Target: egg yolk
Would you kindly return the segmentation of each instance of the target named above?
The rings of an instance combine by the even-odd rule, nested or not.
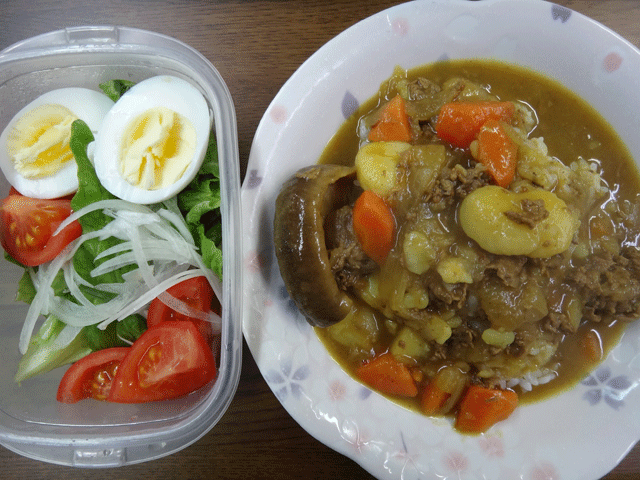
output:
[[[126,127],[120,151],[120,173],[127,182],[135,186],[148,190],[160,189],[171,185],[181,178],[192,160],[196,146],[196,132],[192,124],[184,117],[176,112],[165,107],[158,107],[147,110],[136,118]]]
[[[45,104],[37,107],[20,117],[8,134],[6,147],[9,157],[13,161],[16,171],[26,178],[41,178],[53,175],[59,171],[70,161],[74,158],[69,146],[69,142],[71,134],[71,124],[78,118],[67,108],[57,104]]]

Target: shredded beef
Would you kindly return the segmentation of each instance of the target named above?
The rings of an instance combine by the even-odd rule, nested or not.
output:
[[[476,338],[481,334],[477,330],[472,327],[468,322],[463,322],[462,325],[452,330],[452,335],[447,343],[449,349],[464,348],[468,348],[472,347],[475,338]]]
[[[514,341],[509,345],[505,348],[505,352],[509,355],[515,358],[522,356],[525,352],[525,341],[520,333],[521,332],[516,332]]]
[[[523,283],[526,278],[526,274],[524,267],[527,262],[527,258],[523,256],[496,256],[488,265],[486,269],[495,271],[498,278],[500,278],[505,285],[512,288],[517,288]]]
[[[457,199],[461,199],[465,197],[474,190],[483,186],[490,184],[490,178],[486,173],[484,165],[478,163],[468,169],[457,163],[453,168],[445,168],[439,178],[430,195],[429,201],[435,204],[442,202],[449,203]]]
[[[559,312],[551,311],[542,323],[542,328],[546,331],[554,333],[575,333],[577,330],[569,315],[563,312]]]
[[[420,77],[414,81],[413,81],[408,84],[408,88],[409,98],[412,100],[419,100],[432,97],[435,94],[441,91],[441,87],[439,85],[428,79],[423,77]]]
[[[461,308],[465,301],[467,296],[467,291],[468,285],[464,283],[454,284],[446,284],[438,274],[428,276],[426,283],[428,289],[430,301],[438,301],[443,304],[453,306],[457,309]]]
[[[632,246],[622,247],[620,255],[606,254],[595,256],[586,264],[576,268],[569,273],[569,279],[576,284],[587,300],[584,311],[585,319],[598,322],[615,316],[624,321],[633,321],[640,315],[640,251]]]
[[[352,211],[351,207],[346,206],[334,212],[325,225],[326,239],[332,271],[340,289],[346,290],[361,278],[373,272],[377,267],[376,263],[365,254],[353,231],[352,222]]]
[[[531,229],[535,227],[537,223],[545,219],[549,216],[549,212],[545,208],[543,200],[533,200],[525,199],[521,201],[522,212],[510,211],[504,212],[504,215],[514,222],[520,224],[525,225]]]

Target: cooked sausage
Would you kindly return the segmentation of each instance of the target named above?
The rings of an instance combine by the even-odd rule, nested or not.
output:
[[[330,212],[350,202],[354,191],[355,168],[335,165],[314,165],[300,170],[284,183],[276,200],[274,226],[274,237],[276,253],[281,274],[290,296],[311,325],[325,327],[332,325],[343,319],[352,308],[353,302],[350,296],[339,288],[331,270],[324,234],[324,220]]]

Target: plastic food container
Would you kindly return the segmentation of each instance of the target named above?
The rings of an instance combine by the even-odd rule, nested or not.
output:
[[[22,455],[51,463],[88,467],[107,467],[143,462],[170,454],[196,441],[217,423],[232,400],[240,376],[242,345],[241,319],[240,190],[236,119],[231,96],[221,76],[208,60],[188,45],[163,35],[131,28],[88,26],[55,31],[23,41],[0,52],[0,125],[4,127],[17,111],[42,93],[57,88],[73,86],[97,89],[99,83],[112,79],[142,80],[160,74],[169,74],[184,78],[200,89],[212,109],[220,163],[223,231],[223,321],[218,378],[212,387],[176,400],[134,405],[116,404],[87,400],[72,404],[60,404],[54,398],[65,367],[16,385],[13,379],[19,359],[18,338],[27,309],[26,304],[14,302],[18,279],[24,270],[5,261],[0,262],[0,353],[0,444]],[[0,192],[8,192],[10,185],[1,175]]]

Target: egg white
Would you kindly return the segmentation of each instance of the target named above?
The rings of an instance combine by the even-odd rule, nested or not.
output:
[[[120,198],[134,203],[145,204],[157,203],[177,195],[196,175],[201,166],[207,149],[209,136],[211,132],[212,121],[209,107],[203,95],[192,84],[175,76],[161,75],[141,81],[125,93],[108,113],[96,138],[94,154],[94,164],[96,173],[102,184],[109,192]],[[155,190],[148,190],[129,184],[121,175],[119,170],[120,150],[127,127],[135,119],[146,111],[157,107],[165,107],[176,112],[190,121],[196,132],[196,147],[190,163],[183,175],[174,184]]]
[[[84,88],[70,87],[50,91],[40,96],[21,109],[11,120],[0,135],[0,168],[9,182],[17,191],[26,196],[48,199],[64,196],[74,192],[78,189],[77,166],[74,161],[68,162],[66,166],[56,173],[50,176],[41,178],[26,178],[18,172],[8,154],[6,144],[9,133],[18,120],[28,112],[42,105],[51,104],[58,104],[64,106],[77,117],[85,122],[95,135],[99,129],[105,116],[114,103],[109,97],[100,92]]]

